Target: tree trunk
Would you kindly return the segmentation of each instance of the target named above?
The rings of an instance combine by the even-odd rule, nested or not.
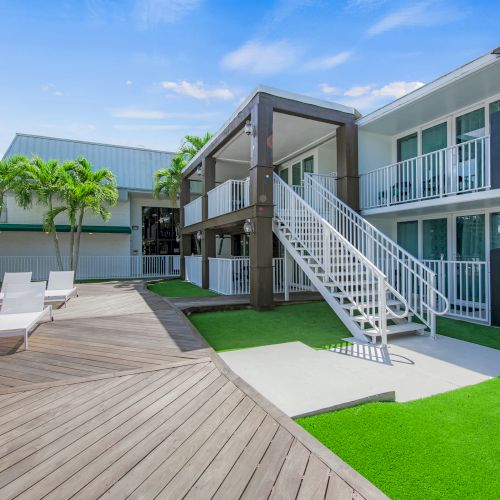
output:
[[[82,210],[79,215],[76,237],[74,248],[74,266],[75,276],[76,278],[77,266],[78,268],[79,253],[81,236],[83,221],[84,214],[83,210]]]
[[[54,245],[55,249],[56,257],[58,268],[61,272],[64,269],[61,255],[59,243],[58,236],[55,223],[53,220],[51,223],[51,232]],[[52,202],[53,201],[49,200],[49,211],[53,210]]]
[[[75,233],[75,227],[72,223],[70,230],[70,246],[69,250],[70,260],[70,270],[74,270],[74,253]]]

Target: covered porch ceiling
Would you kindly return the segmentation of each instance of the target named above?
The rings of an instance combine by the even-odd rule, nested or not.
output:
[[[391,136],[412,129],[463,108],[485,99],[500,92],[500,58],[494,54],[488,54],[434,81],[398,100],[358,120],[360,130]]]

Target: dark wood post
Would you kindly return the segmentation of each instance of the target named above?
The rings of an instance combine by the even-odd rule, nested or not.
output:
[[[202,288],[209,288],[209,258],[216,256],[216,235],[214,231],[208,230],[203,231],[201,244],[202,264]],[[202,159],[203,182],[202,183],[202,194],[203,198],[202,203],[202,220],[204,221],[208,219],[208,198],[207,193],[215,187],[215,158],[209,156]]]
[[[337,196],[355,210],[359,210],[359,187],[358,164],[358,150],[357,127],[353,122],[338,126],[336,133],[337,161]]]
[[[183,177],[181,181],[181,188],[179,202],[180,200],[180,271],[180,275],[181,279],[185,280],[185,261],[184,256],[191,254],[191,245],[190,236],[183,233],[184,223],[185,225],[184,216],[184,206],[190,202],[190,182],[188,177]]]
[[[251,122],[254,128],[254,132],[251,137],[250,188],[250,204],[255,207],[254,215],[252,219],[253,231],[249,238],[250,268],[250,304],[258,310],[265,310],[273,308],[273,275],[272,262],[273,240],[272,226],[273,208],[273,108],[270,102],[262,96],[251,111]]]

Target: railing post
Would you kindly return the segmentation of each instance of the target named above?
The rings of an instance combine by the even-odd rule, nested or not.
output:
[[[284,277],[283,281],[284,291],[284,295],[285,301],[289,301],[290,297],[290,281],[291,283],[290,277],[292,264],[291,257],[290,253],[285,249],[283,264],[283,271]]]
[[[429,299],[430,308],[429,312],[430,316],[430,334],[433,339],[436,339],[436,316],[434,311],[436,310],[436,292],[435,294],[436,286],[436,276],[433,272],[430,281],[431,286],[428,287],[430,296]]]
[[[387,347],[387,320],[386,293],[386,289],[385,280],[383,276],[379,276],[378,280],[379,296],[378,305],[379,321],[379,325],[381,337],[381,347]]]

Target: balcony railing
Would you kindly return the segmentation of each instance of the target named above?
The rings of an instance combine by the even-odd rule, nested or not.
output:
[[[221,184],[207,193],[208,195],[208,217],[211,218],[238,210],[243,208],[249,206],[249,178],[241,180],[229,180]]]
[[[180,275],[180,255],[159,255],[137,256],[125,255],[123,256],[80,256],[79,258],[76,276],[77,280],[102,279],[122,279],[145,278],[176,277]],[[50,272],[58,270],[57,260],[55,256],[0,256],[0,278],[7,272],[27,272],[32,271],[32,280],[47,280]],[[63,270],[70,270],[70,257],[62,256]]]
[[[229,257],[227,258],[209,258],[209,288],[214,291],[223,295],[245,295],[250,293],[250,259],[247,257]],[[313,288],[309,280],[300,268],[296,262],[292,262],[290,281],[290,291],[312,291]],[[273,258],[273,293],[284,293],[284,258]]]
[[[449,304],[448,316],[473,321],[490,322],[490,290],[489,263],[485,261],[456,261],[434,260],[424,260],[423,263],[429,267],[436,275],[436,283],[438,290],[448,298]]]
[[[418,201],[490,189],[490,160],[489,137],[486,136],[400,162],[360,175],[361,193],[361,209],[368,209]]]
[[[202,221],[202,197],[200,196],[193,201],[189,203],[184,206],[184,226],[187,226],[198,223]]]
[[[192,255],[190,256],[185,256],[185,279],[198,286],[202,287],[202,259],[201,255]]]

